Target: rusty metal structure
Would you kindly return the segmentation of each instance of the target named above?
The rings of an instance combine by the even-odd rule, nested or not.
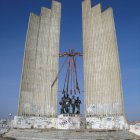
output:
[[[83,54],[79,52],[74,52],[74,49],[70,49],[69,52],[65,52],[61,54],[59,54],[59,57],[66,57],[66,58],[64,62],[60,68],[60,69],[54,81],[51,86],[52,87],[53,87],[58,79],[59,75],[63,69],[64,65],[65,65],[69,64],[68,65],[65,78],[64,85],[62,92],[62,95],[63,93],[66,97],[69,92],[72,96],[73,93],[76,94],[77,90],[80,95],[80,90],[78,82],[77,73],[76,58],[76,56],[83,56]]]

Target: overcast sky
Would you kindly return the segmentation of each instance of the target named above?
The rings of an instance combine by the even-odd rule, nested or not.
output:
[[[10,112],[14,115],[16,114],[18,101],[20,83],[22,64],[23,61],[24,47],[29,15],[30,12],[33,12],[39,15],[42,6],[51,7],[51,0],[0,0],[0,118],[8,117],[8,115]],[[125,105],[125,110],[127,119],[132,120],[140,120],[140,0],[92,0],[94,6],[95,5],[100,2],[104,11],[108,6],[113,8],[116,27],[117,37],[121,68],[122,79],[124,99]],[[62,4],[62,10],[61,31],[60,48],[60,52],[64,52],[73,47],[77,51],[82,51],[82,17],[81,0],[59,0]],[[82,59],[78,57],[78,76],[80,82],[80,86],[82,91],[84,90],[83,85],[83,78]],[[63,78],[61,78],[60,81],[61,82],[59,90],[63,90],[61,88],[63,84]],[[82,102],[83,100],[83,92],[81,95]]]

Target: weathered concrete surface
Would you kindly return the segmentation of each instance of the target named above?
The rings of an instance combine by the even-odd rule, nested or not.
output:
[[[20,128],[25,129],[29,128],[32,129],[30,128],[43,129],[53,129],[51,128],[58,129],[78,129],[85,128],[85,120],[78,115],[72,116],[67,116],[59,115],[58,118],[54,118],[50,117],[52,118],[42,117],[23,117],[15,116],[13,121],[12,121],[13,123],[13,127],[16,128]]]
[[[91,7],[91,0],[84,0],[82,3],[83,28],[83,34],[84,68],[84,92],[85,114],[87,117],[102,116],[107,116],[114,115],[119,116],[124,114],[123,105],[122,88],[120,72],[119,58],[118,53],[116,37],[114,21],[112,9],[110,8],[102,12],[101,6],[102,5],[98,4],[95,6]]]
[[[67,130],[72,129],[81,129],[82,125],[81,127],[81,117],[79,115],[69,116],[65,116],[62,114],[63,115],[59,115],[57,121],[57,127],[55,128],[60,129],[64,129],[66,130],[69,129]]]
[[[59,44],[60,36],[60,30],[61,14],[61,3],[57,1],[53,0],[52,2],[52,6],[51,21],[50,32],[49,45],[50,51],[49,49],[50,56],[49,54],[50,58],[48,58],[48,62],[50,63],[49,66],[50,66],[49,68],[48,75],[50,75],[50,93],[49,91],[50,96],[50,100],[46,101],[49,102],[50,102],[50,108],[51,112],[50,115],[54,117],[56,117],[57,113],[57,106],[58,90],[58,79],[52,88],[51,86],[55,79],[58,73],[59,66],[58,61],[59,63],[59,48],[60,42]]]
[[[34,91],[35,72],[36,57],[36,53],[37,45],[38,35],[39,27],[40,17],[32,13],[31,12],[29,20],[28,29],[27,33],[25,46],[24,59],[22,73],[21,82],[20,93],[18,109],[18,115],[25,115],[31,113],[32,115],[32,102]]]
[[[86,129],[76,130],[63,130],[45,129],[14,129],[11,127],[11,123],[7,123],[11,121],[9,121],[5,123],[5,121],[1,121],[2,123],[0,124],[7,124],[2,126],[1,129],[6,127],[8,126],[8,131],[2,136],[7,137],[9,137],[9,139],[8,138],[4,138],[0,137],[0,140],[10,140],[14,140],[14,138],[17,140],[56,140],[54,139],[59,140],[134,140],[139,140],[140,138],[140,137],[128,132],[129,131],[123,131],[125,130],[119,131],[106,131],[98,130],[96,131],[91,129],[85,130]],[[140,125],[132,125],[137,127]]]
[[[14,129],[5,134],[5,137],[12,137],[17,139],[18,140],[56,140],[54,139],[59,140],[133,140],[135,139],[133,135],[127,131],[119,131],[101,132],[95,132],[91,130],[92,131],[80,130],[82,131],[77,130],[79,131],[74,130],[76,131],[56,130],[41,130],[21,129]]]
[[[33,100],[32,98],[33,103],[30,103],[34,106],[33,107],[31,111],[36,116],[41,116],[48,115],[49,109],[45,108],[48,107],[48,104],[46,104],[47,100],[50,100],[48,96],[49,90],[50,89],[48,85],[48,59],[49,51],[48,53],[49,47],[49,33],[50,27],[51,11],[50,9],[43,7],[41,9],[40,22],[38,36],[38,40],[36,54],[35,74],[34,85],[34,91]]]
[[[124,130],[122,129],[128,130],[129,128],[129,126],[126,121],[124,117],[124,116],[111,117],[111,116],[109,117],[92,117],[86,118],[86,128],[89,129],[95,129],[110,130]]]
[[[21,85],[19,101],[18,112],[18,116],[49,116],[56,117],[57,111],[57,100],[58,84],[58,80],[52,88],[51,85],[55,79],[56,76],[58,72],[58,68],[59,48],[60,28],[61,12],[61,3],[58,2],[54,0],[52,2],[52,8],[50,9],[43,7],[42,7],[40,16],[38,16],[32,13],[30,16],[28,30],[26,40],[24,57],[23,72],[22,71]]]
[[[51,129],[51,128],[58,129],[66,129],[64,130],[71,129],[85,129],[83,128],[92,129],[109,130],[118,130],[129,129],[129,127],[124,117],[123,116],[111,117],[92,117],[86,118],[79,116],[81,115],[77,115],[65,114],[66,115],[61,114],[63,115],[58,115],[58,117],[56,118],[38,117],[25,117],[15,116],[13,122],[13,127],[16,128],[33,128],[46,129],[44,128]]]
[[[26,128],[30,128],[29,129],[33,128],[42,129],[49,128],[47,129],[56,128],[57,118],[53,118],[41,117],[23,117],[15,116],[13,122],[13,127],[16,128],[24,128],[22,129]]]

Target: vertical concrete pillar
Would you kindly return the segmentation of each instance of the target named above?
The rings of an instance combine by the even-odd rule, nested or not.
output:
[[[48,76],[48,65],[49,57],[48,59],[49,51],[49,40],[50,26],[51,14],[51,10],[47,8],[43,7],[41,10],[40,21],[40,25],[38,39],[37,49],[36,56],[36,70],[35,79],[34,96],[34,102],[35,100],[34,107],[34,114],[42,116],[47,115],[48,115],[47,110],[48,112],[47,106],[48,108],[48,100],[50,100],[48,94],[50,94],[48,91],[49,87],[48,86],[49,81]],[[46,103],[47,101],[47,105]]]
[[[86,0],[82,2],[82,11],[83,27],[83,44],[84,60],[84,94],[85,92],[84,97],[84,111],[85,109],[86,110],[89,99],[87,95],[88,89],[88,77],[89,79],[88,66],[89,66],[87,62],[88,62],[89,57],[88,52],[89,52],[89,48],[88,43],[89,43],[88,38],[89,40],[89,35],[88,31],[90,30],[91,22],[91,0]],[[85,110],[85,115],[86,115],[86,111]]]
[[[34,90],[34,83],[35,71],[36,57],[36,53],[38,38],[39,25],[40,17],[32,13],[30,15],[29,21],[27,34],[26,39],[25,50],[24,55],[24,59],[22,73],[21,81],[20,92],[19,102],[18,109],[18,114],[19,116],[23,115],[27,116],[31,114],[32,114],[32,106]]]
[[[42,6],[40,18],[34,14],[31,14],[29,24],[26,42],[25,54],[24,61],[22,77],[21,83],[21,87],[19,100],[18,115],[26,116],[56,116],[57,112],[57,103],[58,81],[52,88],[51,86],[58,72],[59,47],[60,29],[61,9],[61,5],[60,3],[56,1],[52,1],[52,8],[51,10],[47,8],[43,7]]]
[[[82,3],[83,25],[83,39],[84,61],[84,88],[85,94],[84,92],[85,100],[85,116],[103,116],[114,115],[118,116],[119,115],[123,115],[123,103],[121,82],[120,73],[119,58],[117,48],[115,28],[112,9],[110,8],[103,12],[101,10],[101,5],[99,4],[93,7],[91,7],[91,0],[84,0]]]
[[[52,1],[52,5],[51,20],[50,31],[49,46],[49,50],[50,56],[49,61],[51,77],[50,78],[50,86],[51,86],[57,75],[58,71],[58,66],[59,52],[59,48],[60,32],[60,28],[61,12],[61,5],[60,3],[56,1]],[[50,90],[51,94],[50,103],[51,110],[50,115],[52,116],[56,116],[57,112],[57,104],[58,88],[58,80],[53,87],[52,86]]]

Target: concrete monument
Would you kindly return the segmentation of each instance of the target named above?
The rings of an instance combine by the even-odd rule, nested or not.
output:
[[[108,8],[108,9],[102,12],[100,3],[95,6],[91,7],[91,0],[84,0],[82,3],[83,28],[83,47],[84,53],[83,51],[84,61],[84,98],[85,112],[85,116],[87,120],[95,123],[96,121],[100,124],[100,123],[104,117],[112,117],[111,120],[114,119],[120,120],[125,121],[124,115],[123,102],[122,86],[121,82],[120,69],[119,58],[118,53],[116,36],[112,8]],[[126,123],[124,121],[124,128]]]
[[[72,50],[59,55],[60,22],[61,16],[61,4],[54,0],[52,2],[52,9],[42,7],[40,16],[31,13],[30,16],[26,40],[25,51],[22,75],[18,111],[18,116],[15,116],[14,123],[14,128],[45,128],[68,129],[79,129],[83,128],[92,129],[127,129],[128,127],[124,114],[123,103],[123,97],[121,80],[119,59],[117,45],[114,21],[112,9],[110,8],[102,12],[100,3],[92,8],[91,4],[91,0],[83,0],[82,3],[83,35],[83,54],[78,52],[76,53]],[[68,70],[66,74],[66,85],[62,91],[63,96],[59,103],[61,107],[60,110],[60,115],[57,116],[57,109],[58,75],[59,74],[58,67],[58,60],[59,56],[65,56],[70,57],[68,64]],[[81,117],[80,112],[80,107],[81,101],[78,96],[76,100],[74,96],[70,99],[69,94],[74,94],[78,91],[80,95],[80,89],[78,83],[76,67],[75,56],[84,56],[84,117]],[[70,78],[73,79],[75,84],[73,89],[68,88]],[[74,79],[70,75],[70,71],[73,71]]]
[[[57,74],[58,72],[58,68],[59,48],[60,28],[61,8],[61,4],[58,2],[53,0],[52,3],[52,9],[47,9],[49,8],[42,7],[40,16],[38,16],[32,13],[30,15],[27,36],[26,38],[25,51],[23,67],[21,83],[19,102],[18,111],[18,116],[43,116],[51,116],[56,117],[57,113],[57,97],[58,85],[57,81],[56,83],[52,88],[51,86],[52,82]]]

